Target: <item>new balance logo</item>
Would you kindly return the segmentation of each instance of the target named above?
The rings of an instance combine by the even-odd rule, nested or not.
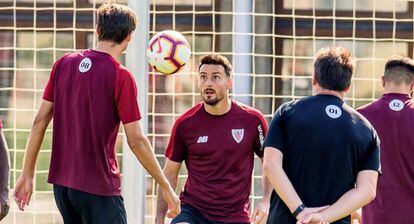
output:
[[[197,143],[206,143],[208,140],[208,136],[200,136],[197,141]]]

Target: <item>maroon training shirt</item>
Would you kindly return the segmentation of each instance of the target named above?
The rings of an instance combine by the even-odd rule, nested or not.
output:
[[[124,124],[139,120],[140,114],[137,102],[137,88],[133,77],[129,71],[108,54],[92,50],[87,50],[83,52],[68,54],[61,57],[54,65],[42,98],[53,103],[53,140],[51,161],[48,182],[54,184],[68,187],[98,195],[120,195],[120,173],[115,154],[115,146],[120,120]]]
[[[409,224],[413,223],[414,217],[414,103],[407,94],[385,94],[382,98],[358,110],[363,115],[370,121],[378,133],[381,143],[381,162],[383,174],[378,180],[377,195],[374,201],[363,208],[363,220],[364,224],[387,224]]]
[[[180,197],[182,202],[194,206],[207,218],[211,220],[225,222],[249,222],[249,195],[251,188],[251,178],[255,152],[259,157],[263,157],[262,143],[267,130],[267,124],[263,116],[259,111],[233,101],[230,111],[223,115],[215,116],[206,112],[202,102],[185,113],[175,122],[168,147],[165,155],[171,160],[177,162],[185,161],[188,172],[188,178]]]

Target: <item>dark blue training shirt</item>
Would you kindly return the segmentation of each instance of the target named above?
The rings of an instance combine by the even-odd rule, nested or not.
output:
[[[296,191],[305,205],[309,207],[316,207],[334,204],[340,197],[355,186],[356,178],[359,171],[366,170],[374,170],[380,172],[380,155],[379,142],[376,132],[366,119],[336,96],[320,94],[283,104],[275,113],[270,125],[268,134],[264,143],[264,147],[275,147],[283,153],[283,168]],[[295,224],[296,220],[282,200],[273,191],[268,223],[273,224]],[[350,216],[333,223],[338,224],[350,224]]]

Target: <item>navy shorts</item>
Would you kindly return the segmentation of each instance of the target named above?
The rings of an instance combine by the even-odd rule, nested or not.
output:
[[[65,224],[126,224],[126,213],[122,196],[102,196],[88,193],[70,188],[57,185],[54,185],[53,188],[55,200],[58,208],[63,218]]]
[[[209,220],[204,217],[199,210],[192,206],[188,204],[182,204],[181,207],[181,213],[172,220],[171,224],[189,223],[190,224],[250,224],[247,222],[221,222],[217,221]]]

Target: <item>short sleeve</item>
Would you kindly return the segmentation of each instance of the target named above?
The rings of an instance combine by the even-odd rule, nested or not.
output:
[[[266,121],[263,115],[259,112],[257,116],[258,117],[257,130],[257,136],[254,145],[254,151],[257,156],[261,158],[264,156],[263,144],[264,144],[265,137],[268,131],[268,126]]]
[[[58,72],[61,62],[65,56],[66,55],[64,55],[55,62],[53,66],[50,74],[49,79],[44,90],[43,97],[41,98],[50,102],[54,102],[54,86],[56,73]]]
[[[134,77],[132,75],[128,70],[124,69],[119,69],[117,75],[116,79],[115,92],[115,101],[118,115],[124,125],[125,124],[135,121],[140,120],[141,118],[140,112],[137,100],[138,95],[137,94],[137,88]]]
[[[279,107],[277,111],[275,113],[271,121],[269,126],[269,130],[265,139],[263,148],[264,147],[271,147],[276,148],[282,152],[283,154],[285,149],[284,140],[283,138],[284,136],[283,132],[284,128],[284,116],[283,116],[286,105],[287,104],[283,104],[283,105]]]
[[[368,149],[367,150],[365,154],[360,161],[359,168],[358,172],[359,171],[368,170],[372,170],[376,171],[380,174],[382,173],[381,169],[380,156],[380,142],[377,134],[375,130],[373,128],[372,130],[372,139]]]
[[[185,145],[184,140],[182,137],[182,127],[180,119],[178,119],[175,123],[172,129],[171,134],[170,140],[165,153],[165,156],[171,160],[177,162],[182,162],[186,157],[186,149]]]

